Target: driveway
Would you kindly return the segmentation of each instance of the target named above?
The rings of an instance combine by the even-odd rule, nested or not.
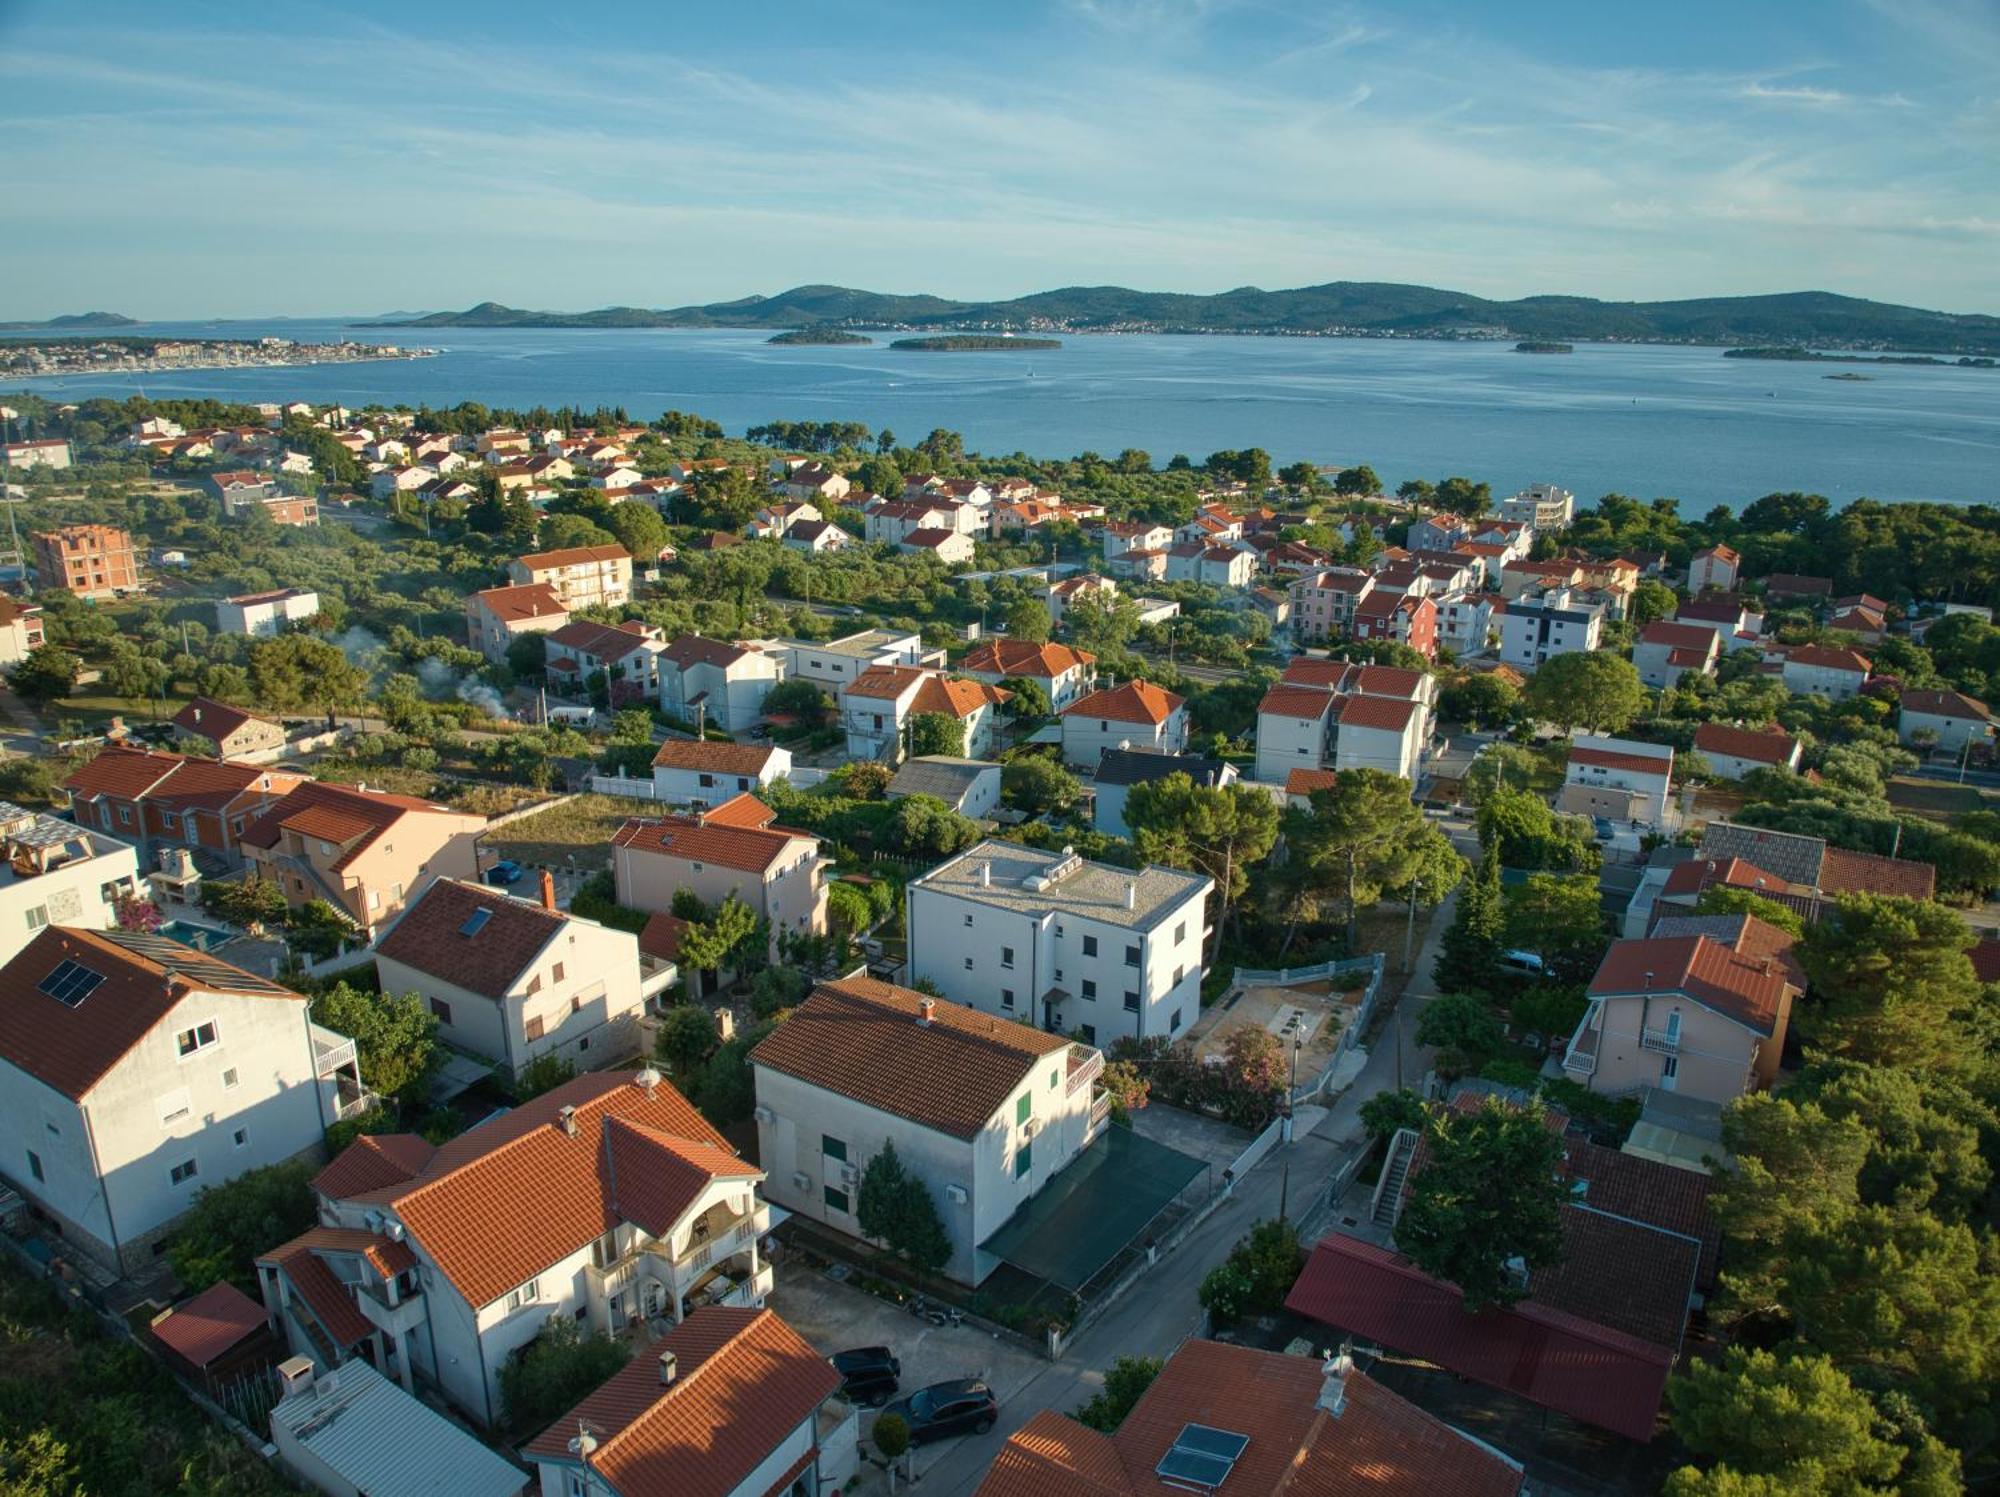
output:
[[[836,1281],[795,1261],[778,1264],[767,1303],[815,1347],[828,1355],[850,1348],[886,1344],[902,1362],[901,1389],[903,1395],[934,1382],[971,1376],[983,1377],[993,1390],[1005,1416],[1011,1400],[1050,1365],[1043,1357],[1013,1342],[970,1327],[937,1327],[869,1293]],[[998,1434],[983,1437],[958,1437],[914,1448],[914,1470],[919,1476],[970,1438],[989,1451],[998,1447]],[[875,1412],[861,1410],[861,1431],[864,1454],[874,1451],[869,1439]],[[880,1474],[864,1463],[864,1484]]]
[[[1208,1163],[1212,1170],[1212,1183],[1219,1188],[1223,1170],[1231,1166],[1255,1136],[1247,1130],[1195,1113],[1156,1102],[1131,1114],[1133,1131],[1142,1137]]]

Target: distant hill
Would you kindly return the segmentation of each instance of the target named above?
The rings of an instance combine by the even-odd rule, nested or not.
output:
[[[43,321],[0,322],[0,330],[12,332],[31,331],[71,332],[137,326],[138,320],[121,314],[94,311],[81,314],[62,315]]]
[[[1620,341],[1886,349],[1928,353],[1985,354],[2000,352],[2000,316],[1946,313],[1818,292],[1654,302],[1608,302],[1584,297],[1542,296],[1497,302],[1455,291],[1391,283],[1337,282],[1276,292],[1248,286],[1212,295],[1144,292],[1121,287],[1069,287],[998,302],[956,302],[923,295],[893,295],[822,285],[798,287],[774,296],[660,310],[620,307],[576,314],[527,311],[486,302],[466,311],[367,326],[425,327],[706,327],[795,328],[826,326],[994,331],[1135,331],[1503,338],[1545,341]]]

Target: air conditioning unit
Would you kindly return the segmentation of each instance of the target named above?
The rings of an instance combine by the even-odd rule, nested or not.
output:
[[[956,1205],[965,1205],[969,1200],[969,1194],[964,1186],[957,1184],[947,1184],[946,1189],[946,1194],[949,1201]]]
[[[760,1125],[770,1125],[774,1120],[775,1114],[768,1106],[758,1105],[753,1110],[753,1118]]]
[[[859,1168],[855,1164],[847,1163],[840,1166],[840,1177],[843,1183],[850,1186],[858,1184],[860,1176]]]
[[[1041,1119],[1036,1117],[1030,1117],[1023,1126],[1024,1136],[1031,1139],[1041,1130]]]
[[[810,1176],[803,1172],[794,1172],[791,1178],[792,1185],[795,1191],[802,1193],[809,1191],[811,1184]]]
[[[405,1238],[405,1227],[399,1220],[390,1219],[385,1222],[383,1230],[388,1239],[394,1242],[402,1242]]]

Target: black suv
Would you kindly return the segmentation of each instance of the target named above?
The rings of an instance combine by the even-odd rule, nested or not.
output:
[[[851,1401],[879,1408],[899,1390],[900,1361],[886,1347],[876,1346],[846,1350],[835,1354],[828,1359],[843,1380],[842,1395]]]
[[[997,1422],[997,1401],[987,1384],[977,1379],[961,1379],[933,1384],[887,1406],[882,1412],[900,1415],[907,1423],[912,1444],[967,1433],[984,1434]]]

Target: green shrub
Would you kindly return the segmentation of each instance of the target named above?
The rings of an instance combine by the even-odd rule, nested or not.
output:
[[[574,1321],[566,1317],[552,1322],[499,1371],[499,1384],[506,1421],[515,1430],[540,1430],[621,1369],[630,1355],[629,1345],[599,1333],[585,1334]]]

